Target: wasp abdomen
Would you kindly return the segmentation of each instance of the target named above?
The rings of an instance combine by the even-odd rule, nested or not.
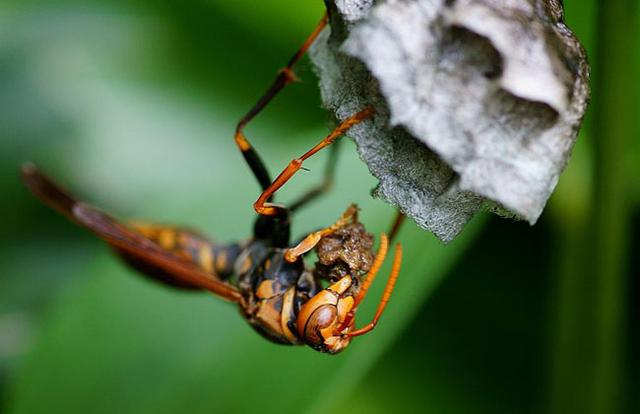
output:
[[[225,280],[232,275],[234,264],[243,249],[239,244],[223,245],[217,244],[196,232],[172,226],[135,222],[130,224],[131,228],[157,244],[162,248],[194,264],[202,270],[221,280]],[[185,288],[196,288],[182,281],[177,281],[165,272],[150,267],[143,263],[137,263],[134,258],[129,257],[125,254],[121,254],[125,261],[146,275],[165,284]]]

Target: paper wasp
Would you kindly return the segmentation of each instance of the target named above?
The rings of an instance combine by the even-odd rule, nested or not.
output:
[[[272,202],[274,194],[301,168],[304,161],[333,142],[353,126],[373,116],[373,110],[367,107],[343,121],[323,140],[300,157],[295,159],[272,181],[264,164],[243,133],[243,129],[269,102],[278,92],[295,79],[292,69],[328,21],[326,15],[316,29],[277,77],[272,86],[251,110],[241,119],[236,128],[235,141],[263,190],[254,205],[257,215],[252,238],[244,242],[224,245],[215,243],[196,232],[172,226],[133,222],[122,222],[78,200],[45,176],[31,163],[22,168],[23,181],[33,193],[50,206],[103,239],[129,265],[150,278],[176,288],[209,291],[224,299],[238,304],[243,315],[256,330],[271,341],[283,344],[306,344],[319,351],[334,354],[348,346],[352,338],[367,333],[375,327],[389,299],[399,272],[402,253],[400,245],[396,245],[394,262],[383,295],[372,322],[360,328],[355,328],[355,315],[379,270],[388,251],[388,237],[382,233],[375,259],[371,249],[374,240],[358,221],[357,208],[354,204],[331,226],[309,234],[298,243],[290,244],[290,221],[293,213],[325,191],[331,182],[335,156],[330,156],[324,182],[287,207]],[[304,255],[316,248],[320,263],[313,270],[304,266]]]

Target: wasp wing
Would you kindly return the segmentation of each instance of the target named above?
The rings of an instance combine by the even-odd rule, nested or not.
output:
[[[23,180],[29,189],[44,202],[78,224],[90,230],[110,245],[132,265],[152,277],[174,286],[187,287],[207,290],[230,301],[237,302],[241,301],[241,294],[236,288],[217,278],[215,274],[207,272],[197,267],[193,262],[166,249],[139,233],[129,228],[112,217],[88,205],[78,201],[68,193],[45,176],[33,164],[26,164],[22,170]],[[157,276],[160,271],[163,277]]]

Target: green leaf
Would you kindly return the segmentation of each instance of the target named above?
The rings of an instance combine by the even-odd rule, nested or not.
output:
[[[187,409],[190,413],[221,412],[322,410],[328,396],[347,392],[392,343],[481,226],[479,220],[448,248],[439,244],[434,237],[408,224],[399,237],[405,247],[405,261],[395,294],[376,332],[357,339],[345,353],[331,358],[304,347],[288,347],[271,344],[252,331],[233,306],[204,294],[175,293],[138,277],[104,252],[71,280],[77,281],[62,292],[55,291],[32,350],[23,358],[8,395],[10,413],[173,413]],[[97,205],[120,216],[146,218],[197,227],[223,241],[249,237],[254,215],[251,206],[259,191],[232,140],[234,123],[252,102],[228,100],[232,88],[211,96],[132,79],[125,70],[149,39],[156,39],[155,26],[113,16],[51,13],[53,23],[32,39],[16,37],[16,50],[26,50],[24,71],[37,91],[29,100],[46,103],[72,128],[47,135],[45,147],[34,145],[27,154],[64,184]],[[354,145],[344,141],[335,187],[327,196],[295,216],[294,236],[330,223],[352,202],[360,204],[362,220],[371,232],[386,231],[395,212],[369,194],[375,182],[357,156]],[[248,130],[249,136],[274,173],[316,143],[328,131],[319,122],[293,133],[289,123],[274,122],[296,113],[297,108],[318,106],[309,100],[265,112]],[[326,156],[322,153],[304,165],[312,170],[300,173],[279,195],[284,203],[319,181]],[[366,324],[379,300],[388,264],[367,301],[358,321]],[[31,257],[39,257],[39,268],[56,267],[60,261],[32,246]],[[87,24],[84,35],[58,29],[55,22]],[[74,244],[61,242],[54,256],[73,258]],[[25,18],[24,32],[40,27],[38,18]],[[227,67],[229,86],[242,81]],[[255,65],[254,71],[276,70]],[[57,233],[43,236],[57,241]],[[50,212],[51,220],[64,220]],[[38,272],[32,266],[23,272]],[[316,89],[311,81],[304,87]]]
[[[479,222],[460,239],[447,248],[420,230],[411,227],[400,237],[407,246],[402,274],[388,310],[376,331],[355,341],[344,353],[334,357],[317,353],[309,348],[278,346],[267,342],[251,330],[232,305],[201,295],[176,293],[154,285],[136,277],[110,257],[100,257],[81,283],[66,293],[56,306],[45,333],[28,359],[15,388],[11,413],[67,413],[72,412],[173,413],[188,406],[189,413],[228,412],[250,412],[259,407],[262,413],[292,412],[301,407],[312,407],[314,413],[329,408],[333,398],[325,399],[327,395],[338,397],[357,382],[392,343],[395,338],[477,231]],[[380,292],[379,287],[368,299],[365,313],[370,315]],[[313,394],[319,396],[311,406],[308,401]]]

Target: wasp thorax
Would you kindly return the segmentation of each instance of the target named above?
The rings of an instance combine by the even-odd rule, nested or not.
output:
[[[373,254],[372,250],[374,238],[373,235],[367,232],[361,223],[356,222],[347,225],[326,236],[320,241],[316,247],[316,252],[319,260],[316,264],[315,275],[322,279],[328,280],[333,282],[349,274],[355,276],[359,276],[367,272],[371,267],[373,260]]]

